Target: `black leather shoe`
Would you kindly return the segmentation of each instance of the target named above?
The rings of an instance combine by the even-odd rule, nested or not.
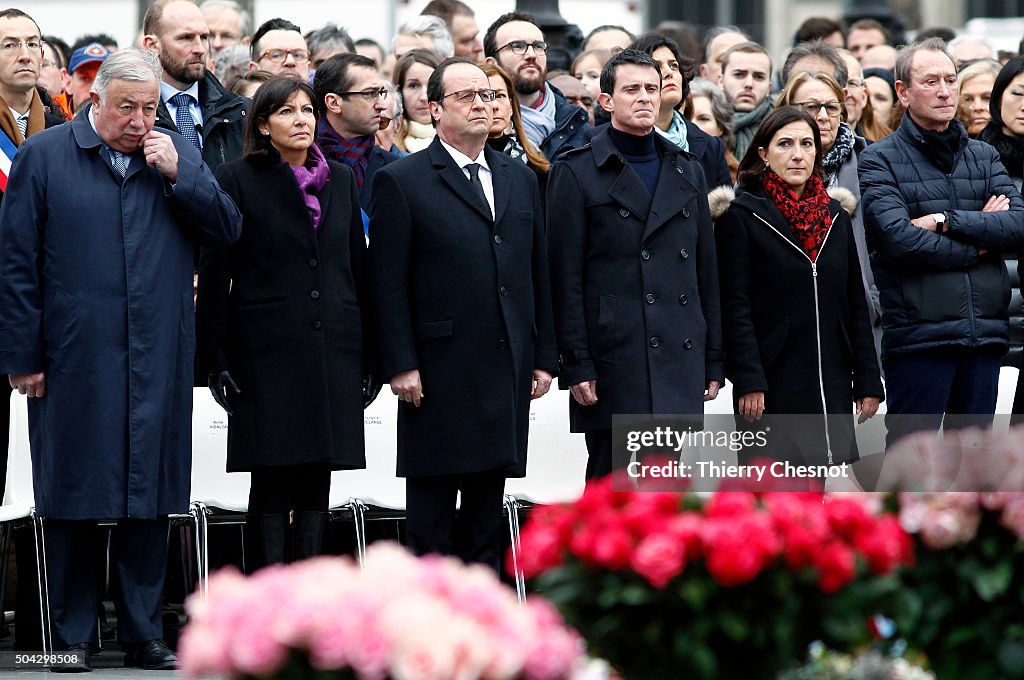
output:
[[[92,670],[91,666],[88,659],[91,646],[87,643],[77,643],[60,652],[56,653],[58,657],[68,658],[73,656],[75,660],[70,662],[70,660],[51,665],[50,670],[52,672],[72,673],[75,672],[88,672]]]
[[[125,667],[140,667],[146,670],[172,670],[176,668],[178,661],[177,657],[161,638],[140,643],[125,646],[126,653],[125,662]]]

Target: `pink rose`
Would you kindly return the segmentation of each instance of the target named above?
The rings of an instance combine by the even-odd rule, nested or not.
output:
[[[681,573],[685,565],[685,544],[670,535],[650,535],[641,541],[632,554],[631,561],[632,568],[655,588],[662,589],[666,587],[670,581]]]

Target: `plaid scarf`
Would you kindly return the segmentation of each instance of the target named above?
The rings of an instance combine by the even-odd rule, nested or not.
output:
[[[327,158],[347,165],[353,170],[358,188],[362,189],[364,183],[366,171],[375,143],[374,135],[352,138],[344,138],[335,131],[326,120],[322,119],[318,125],[316,142]]]
[[[817,256],[831,225],[831,219],[828,212],[829,198],[821,178],[813,174],[806,184],[800,199],[791,189],[774,171],[769,168],[761,176],[763,189],[785,218],[798,242],[812,262],[816,262]]]

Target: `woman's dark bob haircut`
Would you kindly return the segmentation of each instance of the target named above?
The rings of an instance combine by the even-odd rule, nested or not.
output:
[[[795,122],[804,122],[811,128],[816,152],[812,172],[820,178],[825,177],[822,162],[822,150],[820,134],[817,124],[810,114],[799,108],[792,106],[784,106],[770,112],[762,121],[738,167],[737,176],[737,185],[746,189],[761,187],[761,177],[767,167],[757,151],[761,148],[768,148],[776,133],[785,126]]]
[[[298,91],[306,92],[313,107],[315,116],[319,121],[320,109],[313,89],[306,83],[290,77],[274,77],[261,85],[254,96],[244,130],[243,143],[243,158],[247,159],[277,154],[268,135],[262,135],[259,125],[268,123],[270,115],[279,109]],[[314,129],[311,134],[316,134]]]

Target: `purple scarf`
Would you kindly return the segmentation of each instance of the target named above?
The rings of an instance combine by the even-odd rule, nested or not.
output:
[[[322,190],[329,178],[329,167],[323,154],[316,144],[312,144],[307,151],[307,157],[305,166],[299,167],[291,167],[299,188],[303,195],[305,204],[310,214],[314,229],[318,229],[321,217],[321,207],[316,194]]]

